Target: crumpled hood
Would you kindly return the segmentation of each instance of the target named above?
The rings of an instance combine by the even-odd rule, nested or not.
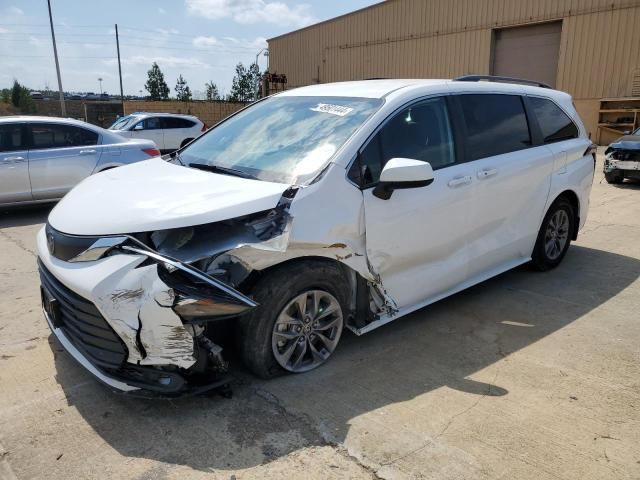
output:
[[[182,227],[216,222],[270,209],[277,205],[283,192],[291,185],[254,180],[202,171],[169,163],[160,158],[156,158],[106,171],[87,178],[68,193],[49,214],[49,222],[55,229],[65,233],[79,235],[97,235],[124,234]]]

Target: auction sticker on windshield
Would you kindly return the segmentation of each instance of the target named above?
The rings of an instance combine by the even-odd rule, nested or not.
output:
[[[316,107],[310,109],[310,110],[320,112],[328,113],[339,116],[345,116],[351,112],[353,108],[330,104],[319,103]]]

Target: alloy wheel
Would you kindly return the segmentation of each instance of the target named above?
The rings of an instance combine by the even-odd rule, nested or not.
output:
[[[569,229],[570,224],[568,215],[566,211],[562,209],[559,209],[553,214],[548,223],[544,239],[545,253],[550,260],[556,260],[562,253],[568,241]]]
[[[310,290],[300,294],[287,303],[278,316],[274,325],[272,335],[272,347],[274,356],[278,363],[285,369],[292,372],[303,372],[313,369],[325,362],[336,348],[341,335],[343,324],[342,310],[337,299],[328,292],[320,290]]]

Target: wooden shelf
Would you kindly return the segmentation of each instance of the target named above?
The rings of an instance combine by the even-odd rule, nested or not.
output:
[[[606,133],[605,139],[610,142],[612,134],[621,135],[626,131],[632,131],[636,129],[640,126],[640,97],[632,98],[611,98],[601,99],[600,103],[598,127],[598,143],[602,144],[603,138],[603,133]],[[607,120],[614,120],[619,121],[614,123],[607,122]],[[629,122],[623,121],[629,119]],[[611,115],[616,113],[617,116]]]
[[[635,113],[640,112],[640,109],[604,109],[600,110],[600,113]]]

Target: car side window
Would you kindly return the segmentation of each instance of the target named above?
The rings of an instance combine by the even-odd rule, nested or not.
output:
[[[163,120],[164,128],[166,129],[189,128],[196,124],[195,123],[186,119],[179,118],[175,117],[165,117],[161,120]]]
[[[465,94],[457,96],[461,107],[462,119],[466,128],[466,152],[467,160],[475,160],[529,148],[532,144],[530,132],[522,99],[519,95],[489,94]]]
[[[23,130],[21,124],[4,124],[0,126],[0,152],[7,152],[27,149],[22,133]]]
[[[380,174],[386,162],[393,158],[407,158],[429,162],[434,170],[448,166],[455,163],[454,146],[447,108],[444,98],[438,97],[417,103],[403,109],[387,121],[360,153],[357,165],[350,172],[350,178],[363,187],[367,187],[376,184],[379,180]]]
[[[163,128],[162,123],[160,118],[156,117],[152,117],[145,120],[146,124],[144,129],[150,130],[161,129]]]
[[[536,97],[529,97],[529,101],[536,116],[543,138],[545,144],[576,138],[580,135],[577,127],[569,117],[553,102],[547,99]]]
[[[96,145],[99,137],[98,133],[83,128],[70,125],[52,124],[40,124],[36,123],[31,125],[32,138],[33,140],[32,149],[59,148],[82,146]]]

